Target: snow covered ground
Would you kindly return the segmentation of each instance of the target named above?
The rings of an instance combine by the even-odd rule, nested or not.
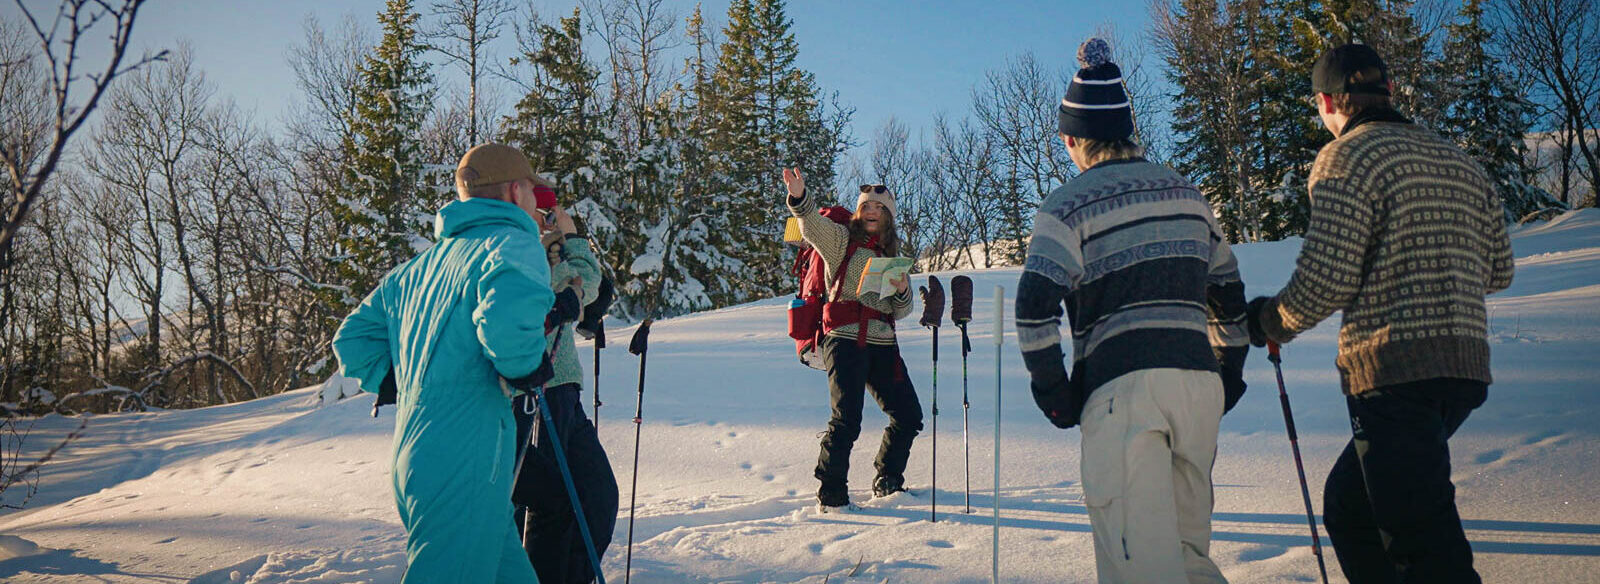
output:
[[[823,375],[799,365],[784,334],[784,298],[660,322],[653,330],[645,402],[633,571],[640,582],[973,582],[987,581],[990,567],[996,348],[992,339],[993,286],[1013,288],[1019,272],[1013,268],[974,273],[977,295],[970,362],[972,514],[962,513],[961,366],[955,327],[941,329],[938,522],[929,523],[931,432],[918,439],[907,478],[919,494],[869,501],[855,514],[817,514],[811,467],[828,411]],[[90,417],[85,435],[45,467],[38,494],[25,509],[0,516],[0,582],[395,582],[404,569],[403,538],[387,484],[393,410],[371,419],[369,396],[319,406],[315,387],[250,402],[197,410]],[[1519,271],[1513,288],[1490,299],[1495,383],[1488,403],[1471,417],[1452,443],[1459,502],[1485,581],[1592,582],[1600,571],[1600,396],[1595,351],[1600,344],[1600,211],[1590,209],[1519,229],[1513,234]],[[1259,351],[1251,356],[1245,400],[1223,420],[1218,459],[1213,555],[1233,582],[1315,581],[1316,569],[1270,366]],[[1007,582],[1093,582],[1093,556],[1078,478],[1078,430],[1053,430],[1034,409],[1010,325],[1000,357],[1004,384],[1001,484],[1001,579]],[[1285,364],[1314,501],[1320,509],[1321,482],[1349,434],[1334,367],[1336,319],[1285,348]],[[618,341],[603,353],[601,433],[627,498],[638,362]],[[1273,291],[1287,280],[1298,241],[1238,246],[1250,295]],[[907,319],[901,343],[926,411],[931,404],[930,334]],[[865,501],[883,415],[869,404],[852,471],[853,498]],[[26,447],[43,450],[81,422],[52,415],[36,421]],[[606,564],[608,578],[620,582],[628,523],[625,507]],[[1332,580],[1343,582],[1330,548],[1326,553]],[[632,330],[612,330],[612,339],[626,339]]]

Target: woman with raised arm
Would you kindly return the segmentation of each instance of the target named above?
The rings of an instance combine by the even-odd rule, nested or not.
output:
[[[802,237],[823,258],[828,286],[823,311],[823,337],[821,352],[829,380],[832,415],[823,437],[814,476],[821,482],[817,497],[823,511],[849,505],[848,472],[850,453],[860,430],[865,391],[870,390],[889,419],[875,462],[874,497],[882,497],[904,490],[904,472],[913,440],[922,428],[922,408],[900,355],[893,322],[907,316],[912,308],[908,275],[890,281],[896,292],[887,296],[873,290],[857,295],[858,282],[871,258],[897,256],[898,238],[894,224],[895,202],[893,194],[883,185],[862,185],[854,213],[848,224],[837,223],[821,214],[816,200],[806,192],[803,176],[797,168],[783,170],[789,210],[798,220]]]

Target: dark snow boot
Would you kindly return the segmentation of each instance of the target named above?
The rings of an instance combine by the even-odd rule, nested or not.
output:
[[[819,488],[818,497],[819,505],[823,507],[831,507],[835,508],[848,506],[850,503],[847,486],[842,484],[833,485],[825,484]]]
[[[875,480],[873,486],[873,491],[874,497],[885,497],[900,492],[905,492],[903,477],[892,477],[885,475],[880,475]]]

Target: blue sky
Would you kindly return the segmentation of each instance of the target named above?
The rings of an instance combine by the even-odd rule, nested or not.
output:
[[[857,109],[853,131],[862,140],[893,115],[918,131],[940,110],[957,116],[967,113],[972,86],[982,80],[985,71],[1002,67],[1006,59],[1031,50],[1046,66],[1070,65],[1077,44],[1101,24],[1110,22],[1124,39],[1141,39],[1148,18],[1144,1],[1029,0],[1025,1],[791,0],[788,9],[801,50],[800,65],[813,72],[824,89],[840,91],[841,101]],[[355,14],[375,30],[375,16],[384,6],[383,0],[336,1],[296,0],[151,0],[141,12],[135,35],[139,47],[174,47],[181,39],[194,46],[197,64],[222,96],[233,98],[269,126],[276,126],[299,93],[284,56],[287,48],[302,41],[302,26],[307,15],[315,15],[326,25],[337,24],[345,13]],[[569,14],[575,0],[533,0],[546,19]],[[721,29],[729,0],[705,0],[702,7],[710,22]],[[682,19],[695,5],[691,0],[668,0]],[[8,20],[19,16],[14,3],[0,3],[0,11]],[[55,0],[24,0],[53,13]],[[508,30],[506,43],[496,49],[501,60],[511,55]],[[426,13],[430,0],[419,0],[419,11]],[[454,82],[453,73],[441,73],[443,81]]]

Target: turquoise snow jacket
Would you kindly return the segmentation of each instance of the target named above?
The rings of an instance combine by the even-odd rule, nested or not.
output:
[[[398,390],[393,458],[393,487],[400,518],[408,533],[406,582],[537,582],[512,522],[511,492],[516,434],[509,392],[500,380],[526,377],[540,365],[546,349],[544,321],[554,299],[547,260],[534,221],[514,204],[486,199],[472,199],[448,203],[436,216],[437,244],[389,273],[343,323],[332,344],[344,375],[358,379],[362,390],[376,393],[391,369]]]

